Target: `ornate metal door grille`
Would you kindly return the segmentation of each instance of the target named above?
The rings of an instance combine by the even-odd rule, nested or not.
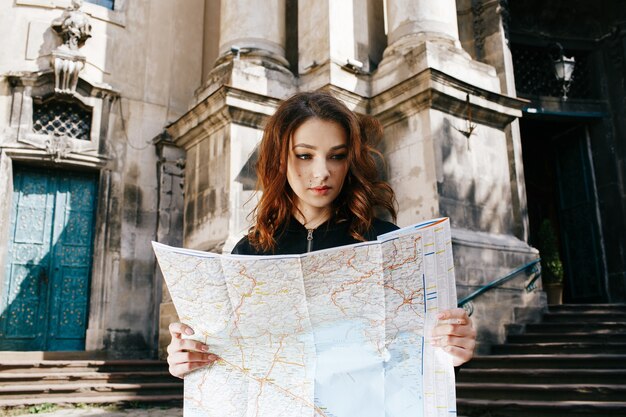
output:
[[[41,103],[33,103],[33,129],[35,133],[45,134],[55,136],[64,136],[70,138],[82,140],[90,140],[91,125],[92,117],[91,112],[84,109],[76,103],[71,103],[63,101],[52,100]]]

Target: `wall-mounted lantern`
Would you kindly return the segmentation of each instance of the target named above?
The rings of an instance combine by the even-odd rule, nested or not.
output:
[[[559,55],[554,61],[554,69],[556,78],[561,82],[563,94],[562,97],[563,101],[568,99],[567,95],[569,91],[571,84],[573,80],[573,74],[575,66],[575,57],[566,57],[562,45],[559,43],[556,44],[559,49]]]

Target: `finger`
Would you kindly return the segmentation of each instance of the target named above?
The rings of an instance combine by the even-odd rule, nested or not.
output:
[[[453,360],[453,366],[459,366],[469,361],[473,356],[473,351],[469,351],[469,350],[453,346],[448,346],[442,349],[450,354]]]
[[[445,347],[450,346],[462,348],[473,352],[476,343],[474,339],[466,337],[446,336],[431,339],[431,345],[439,347]]]
[[[432,329],[431,335],[433,337],[450,335],[463,337],[475,335],[475,329],[471,325],[467,324],[462,325],[454,324],[439,324]]]
[[[456,308],[452,309],[444,310],[438,313],[437,318],[441,321],[447,320],[451,323],[458,324],[465,324],[470,322],[469,316],[468,316],[466,311],[462,308]]]
[[[203,343],[193,340],[189,339],[185,339],[173,338],[169,345],[168,344],[167,349],[168,354],[171,354],[182,351],[201,352],[205,353],[209,352],[209,347]]]
[[[208,363],[198,362],[188,362],[168,367],[170,373],[174,376],[182,379],[186,374],[196,369],[210,365]]]
[[[172,323],[170,323],[169,327],[169,331],[173,338],[175,337],[180,339],[183,334],[188,335],[193,335],[194,333],[193,329],[190,327],[182,323],[176,322]]]
[[[191,362],[196,362],[211,363],[215,362],[218,358],[215,354],[209,353],[185,352],[178,352],[168,355],[168,363],[175,366],[186,363]]]
[[[209,352],[209,346],[200,342],[190,339],[181,339],[178,344],[181,350],[192,352],[201,352],[205,353]]]

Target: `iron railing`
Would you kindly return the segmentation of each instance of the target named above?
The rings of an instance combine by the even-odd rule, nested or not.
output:
[[[513,270],[506,275],[491,282],[485,285],[463,298],[458,303],[458,307],[464,308],[470,316],[474,311],[472,301],[477,297],[489,291],[502,285],[515,277],[520,273],[525,272],[529,272],[530,278],[525,286],[526,291],[530,292],[537,288],[536,282],[541,275],[541,269],[539,265],[541,258],[538,258]]]

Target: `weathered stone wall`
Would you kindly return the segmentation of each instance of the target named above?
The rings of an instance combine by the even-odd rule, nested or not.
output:
[[[155,354],[158,324],[153,318],[160,308],[160,286],[155,280],[155,265],[150,243],[157,235],[159,196],[157,168],[158,157],[152,140],[171,122],[187,110],[194,91],[201,83],[202,55],[188,51],[200,51],[202,47],[203,0],[195,0],[182,2],[117,0],[114,11],[89,3],[82,5],[92,24],[91,37],[81,49],[87,60],[80,77],[91,85],[114,91],[108,118],[98,132],[102,135],[99,148],[85,157],[97,160],[86,168],[100,172],[99,195],[89,320],[87,332],[87,350],[106,350],[113,356],[147,356]],[[49,71],[49,52],[60,44],[58,37],[50,30],[50,23],[70,4],[69,0],[20,0],[0,7],[0,36],[6,44],[15,46],[0,51],[0,74]],[[16,141],[11,130],[6,128],[13,99],[5,78],[0,81],[0,147],[15,149],[28,149],[28,145]],[[68,160],[57,164],[71,170],[73,162]],[[38,159],[34,163],[44,163],[46,158],[44,154]],[[170,233],[182,235],[182,230],[174,228]]]

